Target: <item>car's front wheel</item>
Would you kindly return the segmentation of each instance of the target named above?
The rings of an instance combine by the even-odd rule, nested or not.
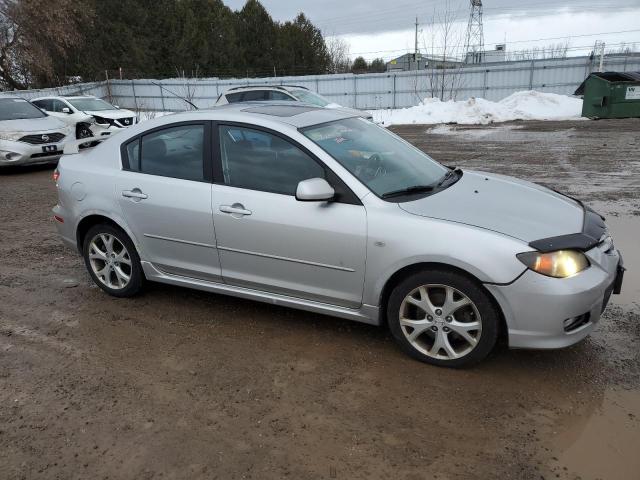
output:
[[[499,322],[499,313],[490,298],[481,285],[466,276],[453,271],[443,270],[420,272],[407,277],[396,286],[391,293],[387,306],[387,316],[389,327],[394,337],[404,351],[412,357],[424,362],[446,367],[462,367],[474,364],[485,358],[494,346],[497,338]]]
[[[100,224],[91,227],[85,236],[83,247],[83,254],[86,266],[92,278],[97,285],[111,295],[119,297],[129,297],[138,293],[143,285],[144,277],[138,255],[132,242],[123,230],[108,224]]]
[[[76,126],[76,139],[80,139],[89,138],[93,137],[93,133],[90,128],[89,125],[84,123],[81,123]]]

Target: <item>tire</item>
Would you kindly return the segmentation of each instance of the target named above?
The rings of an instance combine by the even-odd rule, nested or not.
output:
[[[106,292],[115,297],[130,297],[139,293],[142,289],[144,282],[144,276],[138,255],[133,243],[122,229],[107,224],[99,224],[90,228],[83,239],[83,255],[86,267],[95,283]]]
[[[76,139],[91,138],[94,136],[92,132],[87,124],[78,124],[76,127]]]
[[[464,275],[449,270],[432,270],[413,274],[404,279],[392,290],[387,305],[387,314],[388,324],[392,334],[403,351],[413,358],[423,362],[439,366],[458,368],[474,365],[484,359],[493,348],[497,340],[500,316],[490,297],[480,284]]]

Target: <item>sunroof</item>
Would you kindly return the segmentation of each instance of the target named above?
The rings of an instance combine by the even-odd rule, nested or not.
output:
[[[283,117],[290,117],[310,111],[316,110],[318,107],[313,107],[298,105],[266,105],[245,109],[242,111],[253,113]]]

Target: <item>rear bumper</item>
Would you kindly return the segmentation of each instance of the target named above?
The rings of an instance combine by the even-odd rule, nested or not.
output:
[[[525,348],[548,349],[567,347],[578,342],[591,333],[598,323],[611,294],[616,288],[616,281],[621,282],[621,256],[617,250],[605,252],[596,247],[587,253],[592,266],[571,278],[561,279],[547,277],[528,270],[514,282],[508,285],[485,285],[501,306],[507,324],[509,346],[513,348]]]
[[[70,217],[64,207],[58,204],[53,207],[52,211],[54,224],[55,224],[57,231],[64,244],[77,252],[79,251],[75,235],[75,230]]]

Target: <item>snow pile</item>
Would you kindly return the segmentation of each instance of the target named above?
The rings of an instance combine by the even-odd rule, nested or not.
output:
[[[532,91],[517,92],[498,102],[489,101],[482,98],[471,98],[465,101],[458,101],[452,100],[443,102],[436,98],[427,98],[417,106],[399,109],[375,110],[371,111],[375,122],[385,125],[404,124],[428,124],[447,123],[470,124],[485,124],[517,120],[574,120],[580,118],[582,107],[582,99],[564,95]]]

